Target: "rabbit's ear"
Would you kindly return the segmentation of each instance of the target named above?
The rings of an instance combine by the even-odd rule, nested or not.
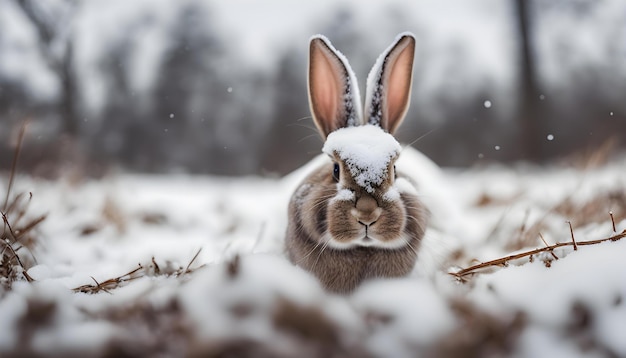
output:
[[[405,116],[409,106],[412,81],[413,64],[415,47],[415,37],[409,33],[404,33],[399,35],[395,42],[381,54],[368,76],[366,95],[365,122],[369,124],[378,125],[388,132],[393,134],[402,122]]]
[[[330,133],[337,129],[344,127],[360,125],[362,120],[360,97],[355,77],[345,57],[335,49],[325,37],[319,35],[312,38],[310,42],[310,51],[308,81],[310,109],[316,126],[324,138]]]

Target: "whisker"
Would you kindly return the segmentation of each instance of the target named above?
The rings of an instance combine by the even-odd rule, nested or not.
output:
[[[407,218],[412,220],[416,222],[420,222],[420,219],[417,218],[413,216],[407,216]]]
[[[327,195],[320,198],[322,199],[312,207],[309,209],[317,209],[321,206],[327,203],[327,199],[329,199],[335,196],[335,195],[334,191],[331,195]]]
[[[300,143],[312,137],[317,137],[317,134],[315,133],[311,133],[313,134],[310,134],[304,137],[299,140],[298,139],[298,143]]]
[[[322,243],[321,241],[319,242],[316,243],[316,244],[306,255],[296,262],[296,263],[300,263],[301,262],[305,259],[309,257]]]
[[[307,125],[299,123],[291,123],[287,124],[287,127],[299,127],[304,128],[314,133],[312,133],[299,140],[299,142],[301,142],[313,136],[315,136],[321,139],[318,134],[318,130],[315,126]],[[308,119],[313,118],[310,116],[305,116],[307,117],[303,117],[296,120],[298,122]]]
[[[426,133],[422,135],[410,143],[406,145],[402,148],[402,151],[404,151],[404,149],[414,144],[425,137],[429,135],[438,129],[439,129],[439,127],[435,127]]]
[[[310,116],[305,116],[298,119],[295,121],[299,121],[298,122],[303,120],[312,119],[313,117],[309,115]]]
[[[324,198],[322,198],[324,199],[312,207],[308,210],[307,214],[311,214],[310,213],[315,211],[321,207],[322,206],[326,204],[326,199],[330,198],[330,197],[334,196],[335,195],[329,196],[328,196]]]
[[[321,249],[312,267],[312,269],[314,269],[319,261],[320,258],[323,253],[328,246],[329,243],[331,239],[333,238],[329,236],[328,240],[325,241],[324,244]]]
[[[416,255],[418,254],[418,250],[412,245],[408,239],[404,238],[404,240],[408,248],[409,247]]]
[[[299,127],[309,129],[309,130],[317,132],[317,131],[316,127],[309,125],[298,123],[290,123],[285,126],[290,127]],[[306,119],[306,117],[298,120]]]

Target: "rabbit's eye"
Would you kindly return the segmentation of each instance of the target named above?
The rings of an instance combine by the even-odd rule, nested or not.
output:
[[[336,182],[340,181],[339,180],[340,170],[339,165],[338,163],[334,163],[333,172],[333,177]]]
[[[394,179],[397,179],[397,172],[395,164],[393,167],[394,173]]]

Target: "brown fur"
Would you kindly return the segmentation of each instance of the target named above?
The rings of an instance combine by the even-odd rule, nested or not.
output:
[[[358,247],[347,249],[336,249],[327,246],[323,239],[325,232],[329,231],[336,240],[351,240],[361,225],[350,213],[350,209],[356,208],[356,201],[329,201],[336,193],[336,184],[332,176],[333,164],[327,164],[315,171],[306,178],[292,197],[289,207],[289,221],[286,240],[286,247],[289,259],[295,264],[313,273],[329,291],[344,293],[350,292],[366,279],[382,277],[399,277],[407,275],[414,267],[420,242],[425,232],[427,215],[426,210],[417,197],[403,193],[398,203],[381,200],[380,191],[375,192],[374,199],[381,204],[382,212],[376,223],[372,225],[381,235],[390,240],[403,233],[409,238],[406,245],[396,249],[387,249],[375,247]],[[357,197],[365,195],[358,187],[352,186]]]

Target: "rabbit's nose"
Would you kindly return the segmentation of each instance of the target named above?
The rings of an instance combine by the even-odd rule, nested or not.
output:
[[[369,226],[375,223],[378,219],[382,213],[382,209],[378,207],[376,200],[370,196],[362,196],[357,200],[355,209],[352,210],[352,214],[356,219],[359,223],[365,226]]]

